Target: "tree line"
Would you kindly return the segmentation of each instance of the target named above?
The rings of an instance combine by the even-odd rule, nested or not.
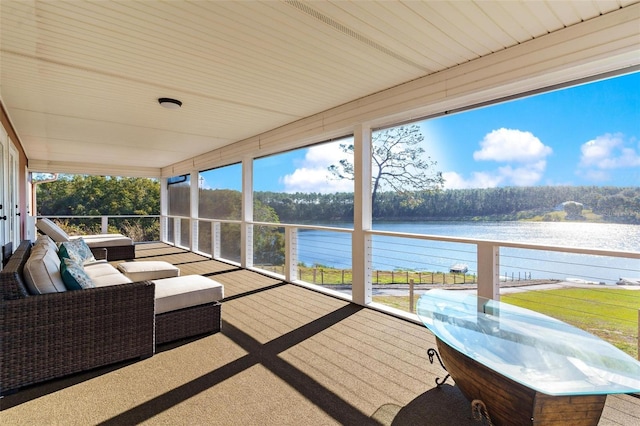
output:
[[[36,215],[47,216],[77,216],[160,215],[160,186],[157,180],[142,178],[126,178],[102,176],[70,175],[60,175],[56,181],[38,184],[36,188]],[[150,241],[159,240],[159,223],[157,219],[110,219],[108,233],[122,233],[138,241]],[[76,235],[101,233],[101,220],[89,219],[62,219],[58,221],[68,233]]]
[[[607,222],[640,224],[640,187],[556,186],[508,187],[482,189],[466,189],[439,191],[415,191],[410,193],[380,192],[376,200],[375,216],[377,220],[511,220],[529,219],[547,214],[568,201],[580,203]],[[155,215],[160,214],[160,186],[158,180],[137,178],[117,178],[100,176],[62,175],[57,181],[37,185],[37,214],[46,216]],[[353,193],[303,193],[255,192],[254,197],[254,220],[273,223],[293,223],[339,221],[353,221]],[[241,195],[239,191],[223,189],[200,189],[199,216],[204,218],[241,220]],[[137,240],[158,240],[159,232],[157,219],[133,224],[129,219],[111,224],[110,232],[139,233]],[[190,191],[188,185],[171,185],[169,191],[170,214],[188,216]],[[281,245],[281,236],[272,226],[253,234],[257,241],[255,251]],[[77,233],[99,233],[99,222],[68,222],[69,227],[76,227]],[[227,231],[223,236],[223,245],[239,248],[239,226],[233,231]],[[276,265],[278,259],[270,259]]]
[[[602,221],[618,223],[640,224],[640,187],[557,186],[540,186],[538,187],[507,187],[480,189],[462,189],[433,192],[427,191],[407,193],[387,192],[379,193],[373,210],[375,219],[382,220],[512,220],[530,219],[558,209],[563,202],[572,201],[583,204],[585,208],[602,217]],[[282,222],[291,223],[302,221],[351,221],[353,217],[353,193],[322,194],[318,193],[301,193],[255,192],[255,198],[265,205],[272,207]]]

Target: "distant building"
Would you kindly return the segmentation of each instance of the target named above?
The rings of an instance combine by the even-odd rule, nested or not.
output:
[[[573,201],[566,201],[564,202],[559,204],[553,209],[556,211],[564,211],[566,206],[569,205],[575,205],[581,209],[585,208],[583,207],[585,206],[581,203]]]

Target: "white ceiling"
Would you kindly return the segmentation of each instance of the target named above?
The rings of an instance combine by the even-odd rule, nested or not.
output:
[[[398,85],[481,58],[630,5],[638,0],[544,1],[202,1],[0,1],[0,96],[30,161],[39,164],[77,164],[77,172],[90,163],[117,170],[129,167],[155,174],[160,169]],[[157,104],[158,97],[175,97],[184,103],[180,110],[165,110]]]

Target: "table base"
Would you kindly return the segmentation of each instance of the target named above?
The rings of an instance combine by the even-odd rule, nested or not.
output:
[[[472,404],[472,411],[481,413],[489,423],[497,426],[504,425],[543,425],[582,426],[597,425],[606,401],[606,395],[553,396],[541,393],[514,381],[502,375],[454,349],[436,337],[437,346],[444,365],[462,393]]]

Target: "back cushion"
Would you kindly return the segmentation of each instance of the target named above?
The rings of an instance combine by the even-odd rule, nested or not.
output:
[[[70,239],[68,234],[52,221],[47,218],[39,218],[36,223],[36,227],[42,232],[50,237],[56,242],[60,243],[61,242],[69,241]]]
[[[67,291],[60,273],[60,260],[57,254],[53,250],[49,250],[45,247],[34,247],[29,258],[24,267],[23,274],[28,288],[31,294],[41,294]]]
[[[42,246],[44,246],[49,249],[55,251],[53,252],[58,252],[58,247],[54,241],[47,235],[38,235],[38,236],[33,246],[34,248]]]

